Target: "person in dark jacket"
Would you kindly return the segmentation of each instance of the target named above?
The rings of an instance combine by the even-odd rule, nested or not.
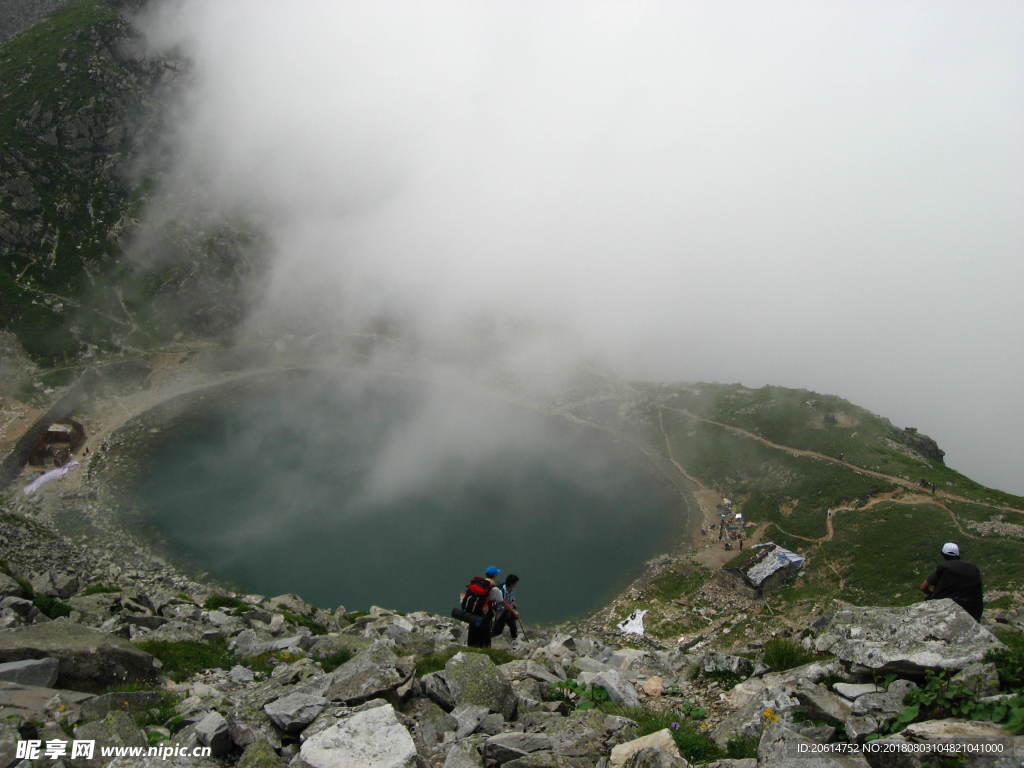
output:
[[[949,542],[944,544],[941,551],[944,559],[935,570],[920,586],[921,591],[925,593],[928,599],[951,598],[973,617],[976,621],[980,622],[983,608],[983,589],[981,573],[977,566],[971,563],[961,560],[957,543]]]
[[[468,632],[467,645],[473,647],[490,647],[495,613],[499,606],[503,604],[504,599],[502,591],[495,582],[497,576],[501,574],[501,570],[494,566],[489,566],[485,572],[486,581],[491,584],[485,605],[485,609],[478,624],[471,623]]]
[[[516,603],[515,588],[519,580],[518,576],[511,573],[499,587],[502,591],[503,601],[496,613],[492,633],[495,637],[501,634],[505,626],[509,626],[510,637],[514,640],[518,637],[517,619],[520,617]]]

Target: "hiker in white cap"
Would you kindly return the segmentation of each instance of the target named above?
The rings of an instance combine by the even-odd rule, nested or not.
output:
[[[927,599],[951,598],[976,620],[980,623],[983,606],[983,590],[981,574],[977,566],[960,559],[960,550],[956,543],[946,542],[941,549],[943,560],[936,569],[920,586],[921,591],[925,593]]]

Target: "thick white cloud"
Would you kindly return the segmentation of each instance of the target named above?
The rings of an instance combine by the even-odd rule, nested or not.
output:
[[[275,246],[273,277],[253,322],[287,321],[354,329],[379,314],[398,316],[434,344],[467,345],[485,317],[523,333],[525,346],[504,351],[525,361],[601,356],[629,376],[774,383],[835,393],[937,437],[951,465],[997,487],[1023,492],[1024,375],[1024,226],[1024,88],[1024,6],[1014,2],[583,2],[398,2],[183,0],[163,4],[146,24],[155,46],[178,46],[195,64],[176,132],[178,195],[259,218]]]

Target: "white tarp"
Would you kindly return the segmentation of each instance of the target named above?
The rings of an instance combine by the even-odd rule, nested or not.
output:
[[[760,557],[756,563],[745,571],[746,576],[753,585],[759,586],[770,576],[779,570],[794,565],[802,564],[806,559],[802,556],[774,544],[766,553]]]
[[[624,633],[633,634],[644,635],[643,617],[648,611],[645,609],[640,609],[632,612],[626,619],[618,623],[618,629]]]
[[[79,466],[79,461],[72,461],[60,467],[49,471],[41,475],[23,489],[26,496],[34,493],[39,487],[51,481],[62,477],[73,468]]]

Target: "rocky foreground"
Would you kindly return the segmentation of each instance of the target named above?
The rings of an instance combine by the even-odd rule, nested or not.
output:
[[[165,765],[321,768],[481,768],[486,765],[513,768],[679,768],[702,761],[720,768],[764,766],[918,766],[937,757],[922,750],[943,744],[980,744],[995,752],[962,754],[962,765],[1020,766],[1024,739],[993,723],[951,719],[917,722],[891,734],[908,693],[924,685],[928,671],[948,670],[980,702],[1011,701],[1016,694],[1001,692],[996,667],[983,659],[1002,643],[949,600],[926,602],[902,609],[838,606],[795,639],[815,660],[795,668],[772,672],[758,660],[714,651],[663,647],[646,638],[627,648],[627,639],[582,632],[531,631],[528,640],[500,640],[489,655],[464,649],[465,625],[446,617],[373,608],[369,613],[319,609],[292,595],[273,597],[199,594],[134,583],[130,577],[80,590],[75,575],[49,571],[27,579],[14,572],[0,578],[0,767]],[[110,757],[18,759],[16,743],[33,738],[43,744],[95,739],[96,745],[210,747],[211,757]],[[856,753],[850,745],[872,745],[873,752]],[[1024,627],[1024,611],[1009,618]]]

